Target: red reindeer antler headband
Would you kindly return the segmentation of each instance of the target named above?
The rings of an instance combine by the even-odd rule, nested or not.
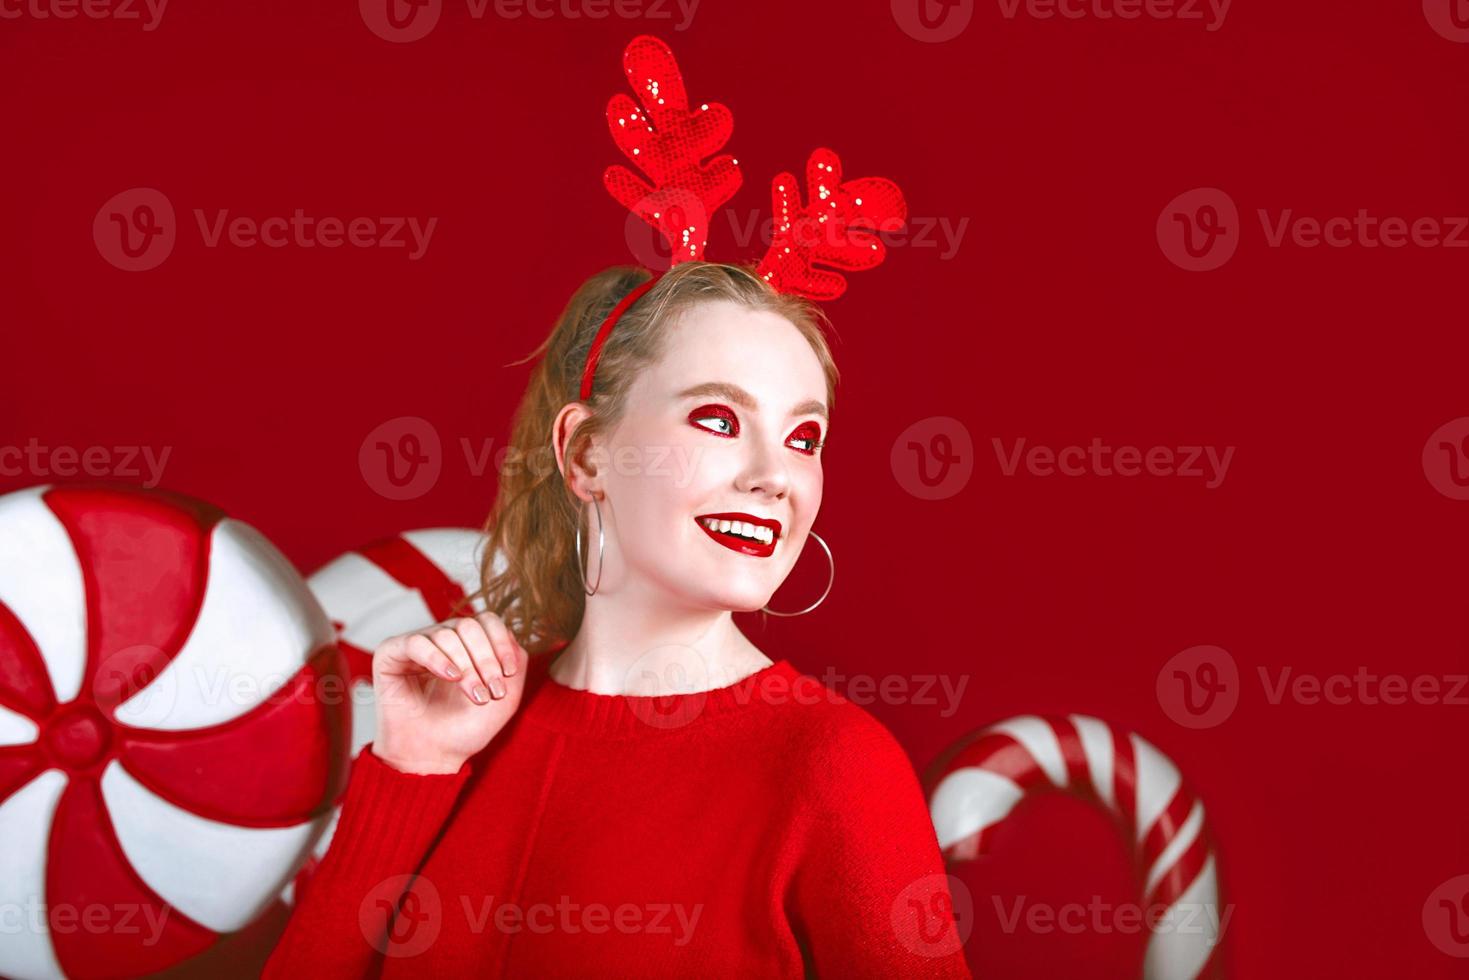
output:
[[[718,103],[689,104],[682,76],[669,46],[653,36],[636,36],[624,51],[624,71],[642,106],[621,92],[608,102],[607,119],[614,142],[648,180],[617,164],[604,171],[604,184],[613,197],[660,232],[671,249],[670,266],[704,257],[710,216],[732,197],[743,181],[737,160],[725,153],[701,162],[722,149],[732,134],[733,118],[728,108]],[[820,301],[835,299],[847,288],[843,272],[871,269],[884,261],[886,249],[874,231],[900,229],[908,213],[900,188],[882,177],[843,181],[840,161],[833,150],[818,147],[806,162],[807,204],[802,205],[794,173],[779,173],[772,182],[773,210],[777,219],[771,243],[756,272],[777,290]],[[589,400],[599,355],[616,322],[662,275],[657,273],[625,296],[604,320],[591,346],[582,379],[580,399]]]

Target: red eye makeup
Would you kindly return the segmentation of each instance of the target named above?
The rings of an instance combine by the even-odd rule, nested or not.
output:
[[[692,411],[689,416],[689,423],[723,437],[738,436],[740,429],[738,418],[734,411],[723,405],[704,405]],[[822,446],[820,425],[812,420],[800,425],[786,442],[798,442],[806,444],[791,447],[807,455],[812,455]]]
[[[788,441],[803,441],[808,445],[798,451],[811,455],[822,446],[820,426],[813,422],[807,422],[799,426]]]
[[[696,426],[722,436],[731,437],[738,434],[739,430],[738,418],[732,410],[722,405],[706,405],[696,409],[689,415],[689,421]]]

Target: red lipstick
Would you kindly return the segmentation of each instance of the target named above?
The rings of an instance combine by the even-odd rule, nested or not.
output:
[[[777,520],[757,517],[744,512],[725,512],[696,515],[695,520],[697,525],[716,542],[739,553],[755,557],[768,557],[773,554],[774,549],[781,536],[781,524]],[[727,531],[719,530],[725,520],[733,524],[748,525],[758,533],[755,537],[746,536],[736,532],[734,527]],[[758,534],[763,528],[770,531],[768,542],[759,539]],[[715,522],[715,528],[708,527],[709,522]]]

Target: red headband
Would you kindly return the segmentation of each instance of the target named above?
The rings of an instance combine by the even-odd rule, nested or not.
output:
[[[624,73],[643,106],[621,93],[609,100],[606,119],[615,143],[648,180],[617,164],[604,171],[603,182],[614,198],[660,232],[671,248],[670,265],[703,258],[710,216],[732,197],[743,181],[737,160],[727,153],[705,159],[722,149],[732,134],[733,118],[727,106],[706,102],[691,110],[681,73],[669,47],[656,37],[641,35],[631,40],[623,55]],[[874,268],[885,259],[885,245],[875,232],[901,229],[908,213],[901,189],[884,177],[843,180],[840,160],[832,150],[818,147],[809,157],[806,168],[807,204],[802,205],[795,175],[784,171],[772,181],[772,202],[777,219],[770,246],[755,272],[777,290],[816,300],[836,299],[846,288],[845,272]],[[661,277],[659,272],[625,296],[603,322],[590,349],[581,384],[581,400],[588,400],[600,351],[619,317]]]
[[[652,287],[661,277],[662,273],[655,273],[651,278],[635,287],[615,306],[601,326],[590,348],[581,383],[579,399],[583,401],[589,400],[592,392],[593,379],[602,348],[616,323],[625,311]]]

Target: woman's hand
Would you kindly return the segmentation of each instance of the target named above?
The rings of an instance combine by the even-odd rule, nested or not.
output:
[[[373,753],[401,771],[420,774],[457,772],[468,758],[483,749],[506,724],[520,705],[529,657],[497,614],[486,612],[473,617],[454,619],[385,640],[373,655],[373,682],[376,705],[377,732],[372,748]]]

